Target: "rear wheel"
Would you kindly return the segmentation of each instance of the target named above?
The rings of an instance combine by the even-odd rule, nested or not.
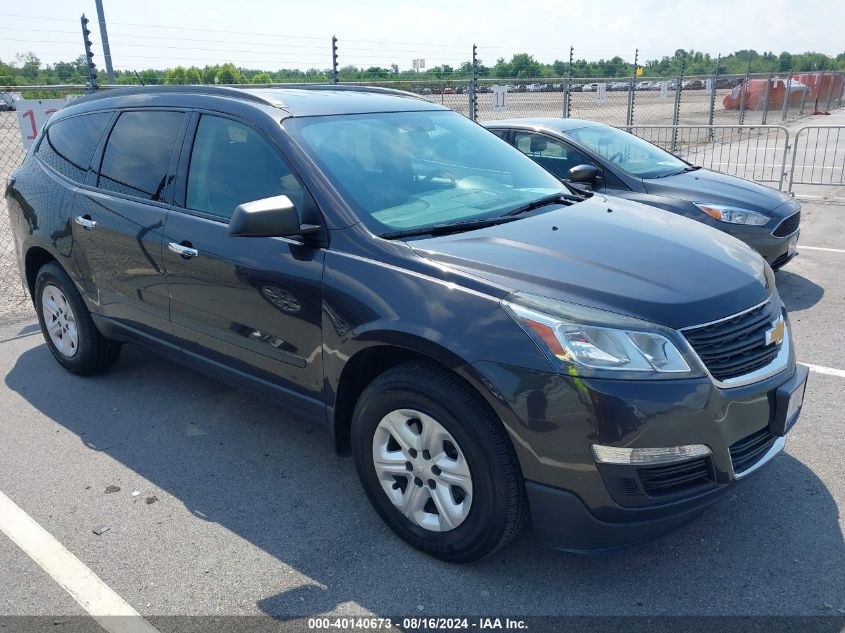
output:
[[[467,387],[446,371],[434,366],[413,363],[395,367],[375,379],[363,392],[353,413],[352,442],[356,466],[367,495],[382,518],[401,538],[426,553],[451,562],[466,562],[483,558],[506,544],[521,528],[528,512],[521,473],[509,439],[501,423]]]
[[[103,371],[112,365],[119,357],[120,345],[102,336],[93,322],[90,312],[85,305],[79,292],[66,272],[56,262],[49,262],[38,271],[34,287],[33,298],[40,326],[48,347],[56,360],[70,372],[81,375],[89,375]]]

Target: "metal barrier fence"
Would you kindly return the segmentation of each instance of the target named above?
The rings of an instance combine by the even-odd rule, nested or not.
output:
[[[817,185],[845,185],[845,126],[808,126],[798,130],[794,137],[788,189],[791,193],[794,184]],[[815,158],[821,154],[820,164]],[[808,157],[812,159],[808,165]],[[843,142],[840,146],[840,136]]]
[[[790,145],[790,133],[786,127],[771,125],[762,126],[700,125],[657,125],[653,126],[630,126],[630,132],[681,157],[693,164],[717,171],[761,182],[776,183],[779,190],[783,188]]]

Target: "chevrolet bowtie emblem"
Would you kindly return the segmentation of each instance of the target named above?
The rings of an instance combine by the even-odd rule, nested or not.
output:
[[[783,317],[779,317],[772,325],[773,327],[765,333],[766,341],[766,345],[778,345],[783,341],[785,332],[785,323]]]

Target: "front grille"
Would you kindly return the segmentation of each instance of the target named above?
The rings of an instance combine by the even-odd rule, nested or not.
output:
[[[785,237],[793,233],[798,230],[800,222],[800,210],[794,214],[784,219],[772,233],[776,237]]]
[[[773,345],[766,345],[766,334],[780,313],[774,302],[769,301],[764,304],[734,317],[709,325],[690,328],[683,331],[685,337],[713,377],[720,381],[744,375],[770,364],[778,354],[781,344]]]
[[[712,471],[707,457],[692,460],[647,468],[638,468],[637,470],[643,490],[646,494],[653,497],[675,493],[708,484],[713,480]]]
[[[768,428],[764,428],[733,444],[729,448],[734,471],[735,473],[739,474],[753,466],[772,446],[777,439],[770,433]]]

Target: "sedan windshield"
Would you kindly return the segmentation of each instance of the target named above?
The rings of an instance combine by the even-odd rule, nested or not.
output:
[[[458,113],[446,111],[423,111],[294,118],[285,121],[285,126],[308,152],[369,228],[376,233],[423,228],[498,217],[552,194],[569,192],[560,182],[513,147]]]
[[[615,128],[601,125],[570,130],[566,134],[587,148],[611,162],[627,173],[645,179],[665,176],[682,172],[688,169],[689,165],[666,151],[636,136]]]

